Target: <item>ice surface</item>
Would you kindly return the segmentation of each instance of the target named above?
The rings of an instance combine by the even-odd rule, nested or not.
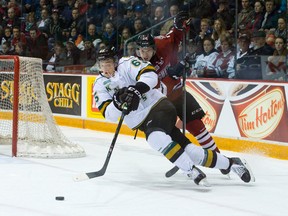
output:
[[[99,170],[103,164],[114,134],[66,127],[60,127],[67,136],[84,147],[87,154],[85,158],[67,159],[45,159],[11,158],[11,147],[0,145],[0,216],[7,216],[152,216],[252,216],[288,216],[287,202],[288,182],[288,161],[279,160],[251,154],[246,154],[222,151],[226,156],[239,156],[246,159],[253,171],[257,182],[250,184],[243,183],[233,172],[230,180],[221,174],[219,170],[201,168],[207,175],[212,188],[200,188],[179,172],[174,176],[168,179],[163,174],[174,166],[161,155],[150,148],[144,139],[138,137],[135,141],[132,137],[120,134],[118,139],[107,170],[104,176],[82,182],[74,182],[72,178],[81,173]],[[65,196],[65,201],[56,201],[55,196]]]

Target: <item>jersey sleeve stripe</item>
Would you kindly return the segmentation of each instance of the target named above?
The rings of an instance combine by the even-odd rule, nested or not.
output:
[[[106,100],[108,101],[104,101],[98,108],[102,115],[105,117],[105,111],[107,107],[112,101],[113,100]]]
[[[140,77],[143,73],[150,72],[151,72],[151,71],[156,73],[155,67],[151,65],[147,65],[147,66],[140,70],[136,78],[136,82],[137,81],[141,78]]]

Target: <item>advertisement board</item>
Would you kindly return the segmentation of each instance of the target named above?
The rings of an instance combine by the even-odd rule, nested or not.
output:
[[[81,90],[82,92],[81,82],[82,76],[72,76],[50,75],[44,75],[44,83],[48,101],[51,109],[53,113],[74,115],[77,116],[81,116]]]
[[[87,79],[87,93],[86,97],[87,105],[86,103],[87,111],[87,117],[89,118],[104,119],[104,118],[96,106],[95,100],[93,96],[93,84],[96,78],[96,76],[88,76]]]
[[[191,93],[196,99],[207,115],[202,119],[208,130],[219,135],[251,138],[255,139],[276,141],[283,142],[288,142],[288,135],[287,137],[288,125],[287,98],[287,85],[283,84],[276,84],[233,82],[201,81],[191,80],[187,80],[187,91]]]

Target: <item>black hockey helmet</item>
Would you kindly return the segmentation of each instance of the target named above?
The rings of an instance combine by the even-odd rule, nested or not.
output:
[[[155,42],[153,36],[150,34],[143,34],[139,36],[138,37],[136,41],[138,48],[152,47],[155,48]]]
[[[106,47],[102,49],[100,49],[97,55],[97,60],[99,61],[109,59],[115,59],[113,60],[117,59],[117,53],[115,47],[111,46],[113,47]]]

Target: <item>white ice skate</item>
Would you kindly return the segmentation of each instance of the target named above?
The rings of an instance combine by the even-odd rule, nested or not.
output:
[[[243,181],[246,183],[253,182],[255,182],[255,178],[248,164],[245,160],[238,158],[231,158],[232,162],[231,170],[237,174],[241,179]]]
[[[207,180],[206,174],[198,168],[197,167],[193,165],[193,167],[191,173],[188,173],[187,176],[194,181],[195,184],[207,187],[210,187],[211,186],[209,182]]]

